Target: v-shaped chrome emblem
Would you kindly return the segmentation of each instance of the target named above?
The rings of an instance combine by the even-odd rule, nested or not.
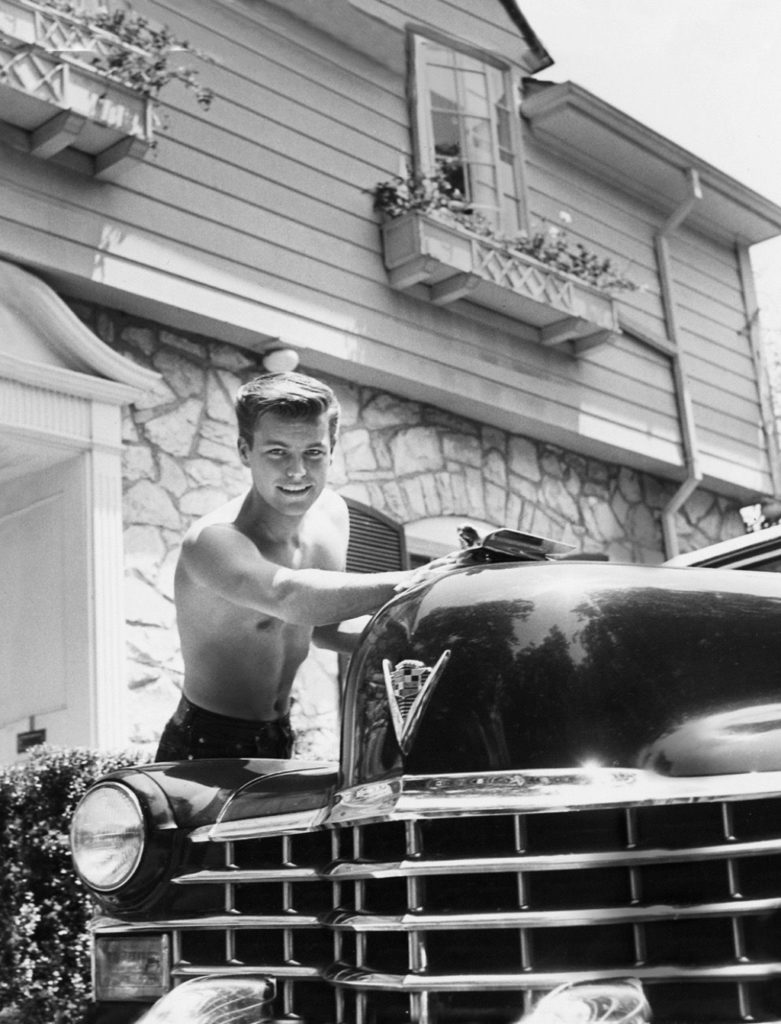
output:
[[[388,659],[384,659],[382,664],[392,722],[399,746],[403,754],[407,754],[413,742],[426,707],[450,657],[450,650],[445,650],[432,669],[418,660],[408,659],[398,662],[394,668]]]

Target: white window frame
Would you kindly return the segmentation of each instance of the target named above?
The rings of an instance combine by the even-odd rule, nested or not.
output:
[[[504,78],[505,95],[508,99],[510,147],[513,157],[512,175],[517,224],[507,224],[502,221],[502,207],[504,196],[500,174],[501,160],[495,111],[497,97],[491,96],[489,79],[489,115],[491,119],[491,148],[498,203],[494,227],[499,230],[510,231],[527,226],[528,197],[523,169],[523,152],[519,110],[520,94],[520,72],[492,55],[436,33],[411,31],[409,37],[410,69],[410,95],[412,135],[415,170],[421,174],[430,175],[436,172],[435,144],[431,111],[428,100],[427,72],[425,46],[430,43],[462,54],[500,71]],[[479,206],[471,195],[466,198],[478,211],[492,221],[491,210]],[[465,155],[464,164],[469,162]]]

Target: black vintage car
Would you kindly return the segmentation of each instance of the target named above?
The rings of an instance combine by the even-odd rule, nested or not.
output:
[[[691,567],[645,567],[561,558],[531,544],[512,562],[489,550],[475,564],[393,599],[370,622],[350,666],[343,701],[342,762],[234,760],[160,764],[121,771],[99,782],[83,799],[72,824],[75,865],[100,906],[93,933],[96,1020],[234,1024],[301,1019],[317,1024],[469,1024],[473,1022],[676,1024],[781,1021],[781,579],[772,573]]]

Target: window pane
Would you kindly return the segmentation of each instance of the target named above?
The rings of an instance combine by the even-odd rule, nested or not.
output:
[[[491,133],[491,122],[487,119],[479,119],[471,117],[463,118],[464,144],[465,156],[469,160],[493,161]]]
[[[456,67],[456,62],[457,52],[447,47],[440,46],[433,41],[423,39],[421,43],[426,55],[426,60],[429,65],[436,65],[452,67]]]
[[[496,110],[497,138],[499,148],[503,155],[507,154],[512,160],[511,153],[512,145],[510,129],[509,112],[498,104]]]
[[[434,68],[430,69],[429,79],[430,101],[433,108],[451,109],[455,110],[458,106],[457,83],[455,71],[445,68]]]
[[[495,222],[499,207],[495,176],[495,170],[492,165],[476,164],[469,164],[470,178],[470,196],[473,202],[483,215]]]
[[[435,152],[453,156],[461,154],[459,119],[447,113],[432,112],[432,122]]]
[[[451,187],[465,197],[469,196],[470,192],[465,173],[466,165],[461,158],[460,146],[449,147],[443,146],[436,146],[436,166],[449,183]]]
[[[520,229],[518,205],[514,195],[510,196],[506,194],[502,196],[501,219],[501,224],[503,231],[510,235],[517,233]]]
[[[484,116],[488,116],[489,106],[486,76],[481,73],[464,73],[461,77],[464,106],[467,112]]]

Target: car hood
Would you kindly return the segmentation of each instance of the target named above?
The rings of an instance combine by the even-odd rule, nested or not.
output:
[[[781,710],[778,677],[781,660],[781,578],[711,569],[644,567],[606,563],[538,563],[485,565],[460,571],[400,596],[379,612],[367,630],[349,671],[343,740],[346,782],[353,785],[402,772],[407,775],[581,767],[587,765],[645,768],[670,776],[781,769]]]

